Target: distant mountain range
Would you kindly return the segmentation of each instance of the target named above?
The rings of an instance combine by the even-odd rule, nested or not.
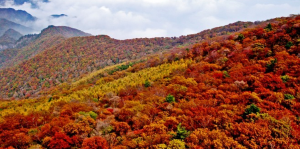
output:
[[[0,37],[7,31],[10,29],[12,29],[17,32],[24,35],[29,34],[33,32],[33,29],[25,26],[24,25],[32,22],[36,20],[37,19],[30,14],[25,11],[21,10],[16,10],[12,8],[0,8]]]
[[[28,34],[32,32],[33,31],[32,29],[19,24],[13,22],[5,19],[0,19],[0,51],[7,49],[14,48],[17,41],[20,37],[26,34]]]
[[[6,31],[10,29],[14,29],[14,30],[19,32],[24,35],[27,34],[31,33],[34,30],[30,28],[19,24],[2,18],[1,20],[0,18],[0,36],[2,36]]]
[[[0,38],[0,51],[3,50],[11,48],[14,48],[16,42],[19,38],[23,36],[23,35],[13,29],[8,29]]]
[[[16,10],[12,8],[0,8],[0,15],[1,13],[0,18],[1,18],[17,23],[22,24],[27,22],[31,22],[36,20],[37,19],[30,14],[25,11],[21,10]]]
[[[33,32],[33,29],[25,26],[24,25],[32,22],[36,20],[37,19],[30,14],[25,11],[21,10],[17,10],[10,8],[0,8],[0,51],[7,49],[18,47],[21,47],[19,43],[17,47],[17,40],[24,35],[25,35],[29,34]],[[24,44],[24,41],[20,43]]]
[[[46,48],[53,46],[67,38],[81,36],[88,36],[92,35],[69,27],[59,27],[51,26],[41,31],[41,33],[37,35],[27,35],[32,33],[34,29],[24,26],[26,24],[34,22],[36,19],[35,17],[25,11],[21,10],[16,10],[12,8],[0,8],[0,50],[3,53],[10,53],[4,56],[0,56],[0,68],[5,60],[6,64],[13,65],[38,53],[42,51]],[[15,0],[14,3],[20,5],[26,2],[34,3],[36,1],[22,0]],[[50,16],[56,18],[68,16],[64,14],[57,14]],[[13,59],[16,55],[18,58],[18,54],[20,56],[17,60]],[[0,4],[4,4],[6,1],[0,1]]]
[[[40,34],[36,35],[27,35],[22,37],[17,41],[15,43],[12,47],[10,44],[10,47],[18,48],[16,49],[7,49],[1,52],[0,53],[0,64],[0,68],[3,67],[8,67],[13,66],[21,62],[30,58],[43,51],[47,48],[49,48],[63,42],[64,41],[69,38],[74,37],[78,37],[91,36],[91,34],[85,33],[79,30],[68,27],[60,26],[50,26],[43,30],[42,30]],[[0,46],[1,44],[1,39],[0,41]],[[5,54],[5,53],[9,53],[10,54]],[[11,42],[14,40],[10,40]]]

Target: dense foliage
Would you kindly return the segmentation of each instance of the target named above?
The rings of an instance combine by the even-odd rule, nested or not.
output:
[[[124,63],[111,66],[96,71],[71,84],[65,83],[46,91],[41,98],[0,102],[0,141],[1,147],[26,148],[30,147],[59,148],[147,148],[177,149],[186,148],[300,148],[300,85],[300,56],[300,16],[293,16],[289,18],[279,19],[275,22],[261,24],[253,28],[249,28],[231,35],[208,39],[193,45],[174,49],[163,54],[154,55],[143,61],[133,63]],[[111,41],[105,36],[90,38],[91,41],[100,40]],[[56,63],[50,67],[61,67],[61,63]],[[69,41],[79,41],[80,38],[74,38]],[[75,70],[67,75],[74,75]],[[114,41],[123,43],[126,41]]]
[[[78,37],[66,39],[66,37],[70,37],[78,35],[86,35],[75,30],[64,27],[56,27],[50,26],[39,34],[34,41],[27,46],[16,50],[6,50],[0,53],[0,67],[6,67],[0,71],[0,76],[2,76],[0,83],[0,94],[2,98],[13,98],[17,99],[22,98],[35,97],[39,96],[40,91],[47,89],[62,83],[74,81],[81,77],[106,66],[143,58],[149,55],[193,44],[206,38],[217,36],[217,34],[224,34],[244,28],[247,25],[251,22],[238,22],[222,28],[221,27],[186,36],[167,38],[145,38],[125,40],[116,40],[104,35],[85,37]]]

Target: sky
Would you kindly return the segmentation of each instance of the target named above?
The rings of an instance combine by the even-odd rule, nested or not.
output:
[[[261,21],[277,17],[287,16],[300,13],[300,0],[50,0],[47,3],[42,0],[33,0],[36,4],[35,8],[29,3],[25,3],[17,6],[8,1],[2,8],[6,8],[10,7],[19,10],[24,10],[36,17],[37,21],[31,26],[38,32],[49,25],[62,26],[67,26],[75,28],[94,35],[108,35],[113,38],[120,39],[163,37],[171,37],[197,33],[203,30],[225,25],[238,21]],[[57,18],[49,17],[54,14],[65,14],[68,16]]]

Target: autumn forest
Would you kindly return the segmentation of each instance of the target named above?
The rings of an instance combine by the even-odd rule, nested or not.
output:
[[[20,48],[0,51],[0,148],[7,149],[45,148],[54,149],[73,149],[77,148],[90,149],[133,149],[137,148],[162,149],[180,149],[189,148],[193,149],[234,148],[242,149],[251,148],[279,149],[286,148],[296,149],[300,147],[300,15],[292,15],[288,17],[276,18],[261,22],[238,22],[187,36],[117,40],[105,35],[93,36],[70,28],[50,26],[37,35],[29,35],[19,40]]]

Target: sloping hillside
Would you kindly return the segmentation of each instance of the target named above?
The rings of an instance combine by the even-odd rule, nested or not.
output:
[[[19,52],[21,51],[19,50],[25,47],[35,40],[36,39],[38,35],[36,34],[29,34],[31,35],[26,35],[21,37],[19,40],[12,44],[12,47],[16,47],[14,49],[8,48],[5,47],[5,50],[1,51],[0,52],[0,68],[2,68],[4,63],[9,61],[16,57],[18,53]]]
[[[53,26],[49,26],[49,27],[41,31],[41,33],[35,36],[36,35],[28,35],[16,42],[15,47],[16,48],[21,48],[13,51],[17,51],[13,56],[9,56],[9,60],[3,60],[8,58],[4,57],[5,58],[0,60],[0,68],[11,67],[20,63],[25,60],[29,59],[42,52],[46,49],[56,45],[63,42],[64,41],[68,38],[74,37],[89,36],[91,35],[86,33],[85,33],[79,30],[68,27],[60,26],[57,27]],[[4,53],[12,49],[7,49],[9,50],[2,52]]]
[[[202,39],[214,37],[220,34],[228,34],[229,32],[244,28],[248,25],[254,24],[250,22],[238,22],[226,26],[204,31],[196,34],[186,36],[166,38],[147,38],[124,40],[116,40],[104,35],[96,36],[70,38],[66,40],[61,36],[55,36],[58,32],[69,37],[68,33],[77,33],[72,30],[67,33],[64,33],[65,28],[55,27],[51,26],[41,32],[36,41],[25,47],[16,53],[12,52],[4,51],[7,54],[12,54],[13,57],[8,61],[4,61],[0,66],[5,67],[0,73],[3,78],[0,82],[1,89],[0,94],[3,98],[11,97],[20,98],[32,96],[32,95],[37,96],[40,91],[57,85],[61,83],[67,82],[69,83],[76,80],[84,75],[109,65],[117,64],[126,61],[139,59],[152,54],[158,53],[172,49],[190,45],[202,40]],[[8,60],[5,56],[4,60]]]
[[[300,60],[299,55],[300,15],[288,18],[276,18],[276,23],[264,24],[235,33],[227,37],[223,36],[193,44],[190,48],[184,47],[172,50],[163,54],[151,57],[146,61],[135,61],[104,68],[93,73],[70,85],[64,83],[38,99],[15,101],[1,101],[0,140],[1,147],[24,147],[69,148],[73,147],[110,148],[243,148],[299,148],[300,138],[300,110]],[[102,37],[107,41],[109,37]]]

